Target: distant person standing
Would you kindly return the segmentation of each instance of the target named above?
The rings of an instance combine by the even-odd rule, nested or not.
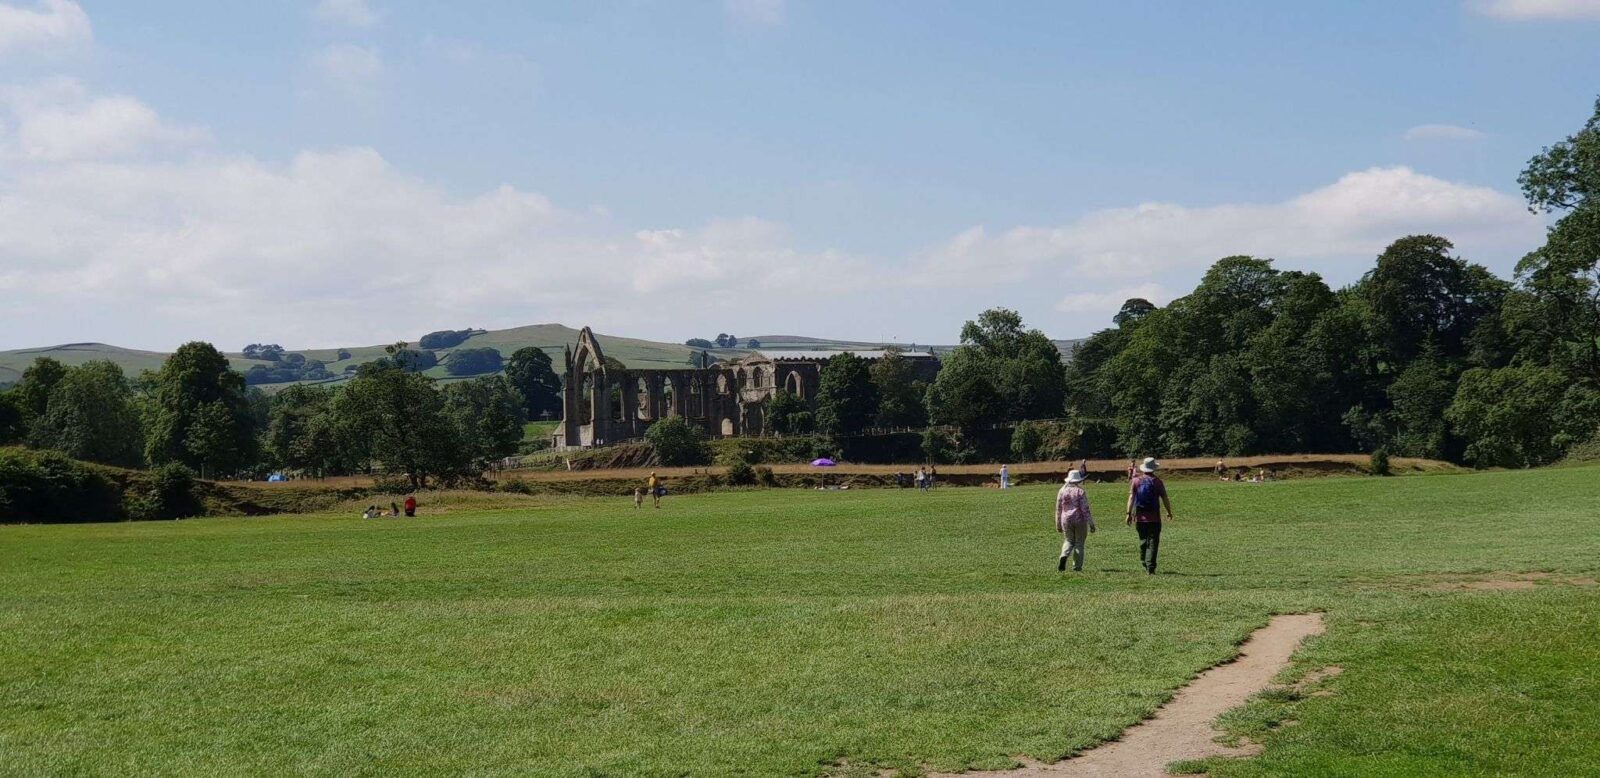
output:
[[[919,467],[914,476],[915,487],[920,491],[926,491],[927,487],[927,474],[925,468]]]
[[[1220,480],[1227,480],[1226,469],[1225,464],[1223,459],[1219,457],[1213,468],[1215,476]]]
[[[1126,470],[1126,474],[1130,483],[1138,476],[1138,467],[1135,460],[1130,459]]]
[[[1161,506],[1165,507],[1166,520],[1172,520],[1172,509],[1164,484],[1155,474],[1161,467],[1154,457],[1146,457],[1138,467],[1138,473],[1130,484],[1126,523],[1134,526],[1140,539],[1140,561],[1149,574],[1154,574],[1156,570],[1160,536],[1162,527]]]
[[[656,472],[652,471],[647,480],[647,486],[653,500],[653,508],[660,509],[661,499],[665,491],[663,483]]]
[[[931,466],[927,475],[927,487],[931,489],[936,487],[937,477],[937,470],[936,466]]]
[[[1087,535],[1096,531],[1086,494],[1080,485],[1086,478],[1082,470],[1074,470],[1069,472],[1056,497],[1055,521],[1057,531],[1065,535],[1058,563],[1058,571],[1064,571],[1071,556],[1074,572],[1082,571]]]
[[[1010,479],[1008,465],[1003,464],[1000,470],[999,476],[1001,489],[1010,489]]]
[[[403,503],[405,516],[410,517],[415,517],[417,508],[417,501],[414,495],[408,495]]]

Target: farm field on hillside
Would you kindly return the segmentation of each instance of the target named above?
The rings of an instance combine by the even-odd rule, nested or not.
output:
[[[1238,642],[1274,614],[1324,611],[1328,632],[1305,644],[1293,673],[1338,665],[1327,695],[1263,701],[1228,721],[1267,747],[1257,760],[1210,764],[1211,775],[1448,774],[1578,774],[1600,762],[1600,560],[1600,467],[1410,477],[1317,479],[1253,485],[1177,480],[1158,576],[1138,570],[1135,535],[1120,524],[1121,487],[1090,486],[1099,523],[1083,574],[1057,573],[1051,485],[1001,490],[741,491],[669,498],[659,511],[608,498],[524,498],[520,507],[431,515],[369,522],[331,515],[98,525],[0,527],[0,774],[510,772],[544,775],[802,775],[1008,767],[1018,755],[1050,761],[1119,734],[1203,669],[1230,658]]]

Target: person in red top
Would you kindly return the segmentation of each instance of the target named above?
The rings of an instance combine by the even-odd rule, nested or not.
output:
[[[1155,573],[1162,525],[1161,507],[1165,507],[1166,518],[1170,521],[1173,517],[1170,502],[1163,482],[1155,474],[1161,466],[1153,457],[1146,457],[1139,466],[1139,474],[1131,481],[1127,509],[1127,523],[1135,527],[1140,539],[1140,556],[1142,565],[1150,575]]]
[[[416,514],[417,502],[414,495],[408,495],[404,502],[404,512],[407,517],[414,517]]]

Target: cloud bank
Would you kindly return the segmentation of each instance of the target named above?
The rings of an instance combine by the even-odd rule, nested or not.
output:
[[[89,17],[77,3],[70,0],[44,0],[31,8],[0,3],[0,55],[14,49],[55,47],[83,44],[93,39]]]
[[[1471,5],[1481,14],[1495,18],[1514,21],[1583,20],[1600,20],[1600,0],[1477,0]]]

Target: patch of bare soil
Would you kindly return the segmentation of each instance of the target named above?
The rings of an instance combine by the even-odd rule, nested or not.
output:
[[[1537,585],[1546,584],[1580,586],[1596,586],[1596,580],[1592,578],[1573,576],[1561,576],[1545,572],[1511,573],[1507,572],[1469,579],[1447,580],[1430,584],[1425,588],[1435,591],[1524,591],[1534,589]]]
[[[1166,775],[1166,766],[1172,762],[1220,756],[1251,756],[1260,751],[1260,745],[1230,747],[1214,742],[1213,720],[1226,711],[1245,703],[1250,696],[1269,687],[1274,677],[1288,666],[1291,656],[1305,638],[1324,631],[1321,613],[1275,616],[1267,626],[1250,635],[1234,661],[1212,667],[1182,689],[1152,717],[1126,730],[1122,737],[1051,765],[1025,761],[1023,767],[1005,771],[963,773],[962,777],[1029,778],[1036,776],[1094,776],[1108,778],[1129,778]],[[1329,676],[1321,675],[1312,684]]]

